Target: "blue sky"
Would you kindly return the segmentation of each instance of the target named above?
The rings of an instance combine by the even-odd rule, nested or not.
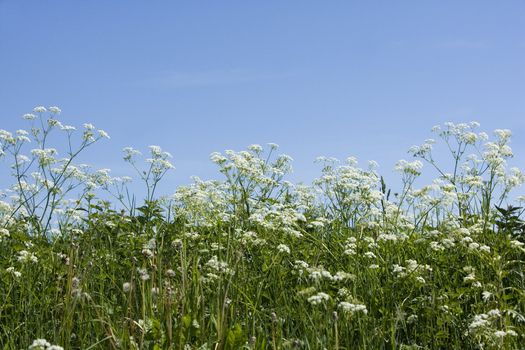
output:
[[[210,152],[228,149],[240,150],[253,143],[274,142],[295,159],[293,179],[308,182],[318,175],[320,167],[312,162],[319,154],[344,158],[353,154],[364,162],[374,158],[388,177],[397,159],[408,157],[407,148],[430,137],[430,127],[446,121],[458,122],[476,120],[488,131],[498,128],[512,128],[516,164],[524,167],[525,153],[525,1],[233,1],[58,1],[0,0],[0,128],[14,130],[26,126],[19,117],[37,105],[57,105],[63,109],[61,120],[74,125],[90,122],[107,131],[112,139],[93,149],[87,159],[95,166],[114,169],[114,175],[123,175],[130,171],[121,160],[121,148],[130,145],[141,149],[155,143],[173,154],[176,169],[162,188],[169,193],[178,184],[188,183],[190,174],[210,178],[219,176],[209,158]]]

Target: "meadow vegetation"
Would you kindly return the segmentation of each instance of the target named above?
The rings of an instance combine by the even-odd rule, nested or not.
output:
[[[0,130],[0,155],[4,172],[12,175],[13,185],[1,192],[0,205],[0,347],[4,349],[439,349],[516,349],[525,344],[525,229],[519,204],[525,197],[509,198],[525,179],[519,169],[507,166],[512,155],[509,130],[495,130],[492,137],[480,131],[478,123],[445,124],[432,130],[436,137],[408,150],[413,159],[399,161],[395,167],[403,182],[398,190],[391,189],[380,174],[374,161],[362,166],[352,157],[344,161],[319,157],[320,176],[309,186],[287,181],[293,159],[278,153],[278,145],[250,145],[246,150],[211,154],[211,159],[217,166],[221,179],[205,181],[195,178],[191,185],[178,187],[172,196],[158,196],[158,184],[173,167],[170,154],[152,145],[144,163],[140,151],[125,147],[123,158],[146,188],[146,199],[138,200],[127,187],[132,178],[111,176],[108,169],[94,170],[76,160],[90,146],[110,136],[88,123],[78,128],[60,123],[58,107],[38,107],[24,116],[29,126],[15,132]],[[439,175],[429,185],[416,186],[424,166]],[[438,162],[433,150],[435,142],[445,146],[450,156],[448,163]]]

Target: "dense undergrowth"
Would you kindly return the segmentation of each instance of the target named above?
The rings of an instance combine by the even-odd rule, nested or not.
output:
[[[126,147],[124,157],[147,187],[147,199],[140,205],[126,188],[127,178],[112,178],[106,169],[94,171],[75,163],[79,153],[108,134],[86,123],[82,131],[58,122],[59,108],[36,107],[34,113],[23,116],[32,124],[28,131],[0,132],[0,155],[13,177],[13,186],[4,191],[0,207],[0,346],[5,349],[284,349],[515,349],[525,342],[524,225],[520,218],[523,210],[506,197],[525,180],[519,169],[506,167],[511,155],[509,130],[496,130],[492,142],[485,133],[477,132],[478,124],[446,124],[433,130],[451,153],[451,164],[438,164],[432,154],[434,139],[410,150],[416,159],[396,163],[404,186],[395,194],[378,173],[374,161],[361,169],[353,157],[343,162],[320,157],[321,173],[311,186],[297,185],[285,180],[291,169],[291,157],[276,154],[277,145],[251,146],[245,151],[210,155],[222,174],[222,181],[202,181],[196,178],[193,185],[178,188],[173,196],[156,197],[155,189],[171,166],[169,154],[152,145],[145,169],[141,168],[138,151]],[[425,163],[440,174],[430,185],[416,188],[415,183]],[[51,148],[51,141],[64,135],[63,149]],[[99,199],[110,194],[114,203]]]

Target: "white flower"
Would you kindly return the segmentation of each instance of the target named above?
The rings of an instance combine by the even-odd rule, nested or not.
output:
[[[365,257],[370,258],[376,258],[376,256],[373,252],[369,251],[365,253],[365,255],[364,253]]]
[[[465,277],[464,277],[463,281],[466,283],[476,281],[476,278],[474,273],[471,273],[469,274]]]
[[[261,146],[257,144],[253,144],[248,147],[248,149],[249,149],[255,153],[261,153],[263,150],[262,146]]]
[[[479,247],[479,250],[485,252],[489,253],[490,251],[490,247],[486,245],[483,245]]]
[[[1,242],[2,238],[10,237],[10,231],[5,228],[0,228],[0,240]]]
[[[95,129],[94,125],[90,123],[87,123],[83,124],[83,126],[86,130],[91,131]]]
[[[18,252],[18,255],[17,260],[20,262],[29,262],[36,263],[38,262],[38,258],[32,253],[29,252],[25,250],[22,250]]]
[[[45,339],[35,339],[28,349],[43,350],[51,346],[51,344]]]
[[[33,114],[27,113],[29,114],[24,114],[22,117],[23,119],[28,120],[33,120],[37,117]]]
[[[107,132],[101,129],[99,130],[98,131],[100,137],[110,139],[110,137]]]
[[[348,279],[350,279],[354,278],[354,275],[351,274],[343,271],[339,271],[332,277],[332,281],[340,281]]]
[[[483,328],[489,325],[488,316],[489,315],[483,314],[478,314],[480,315],[475,315],[473,320],[468,327],[469,327],[469,331],[473,332],[480,328]]]
[[[409,162],[403,159],[401,160],[400,160],[396,163],[395,170],[401,173],[405,173],[415,175],[419,175],[421,170],[423,166],[422,162],[418,160],[412,161],[414,162]]]
[[[322,292],[320,292],[317,294],[312,296],[307,299],[312,305],[316,305],[320,304],[324,301],[328,301],[330,298],[331,297],[327,294]]]
[[[142,281],[146,281],[150,279],[150,276],[147,270],[148,269],[141,268],[137,268],[137,273],[138,271],[139,276]]]
[[[217,164],[221,164],[227,161],[227,158],[222,155],[221,154],[217,152],[213,152],[210,156],[211,161]]]
[[[38,106],[33,109],[33,112],[38,113],[44,113],[48,110],[43,106]]]
[[[6,273],[7,272],[11,274],[16,278],[22,277],[21,276],[22,274],[18,271],[16,271],[14,267],[9,267],[6,269]]]
[[[501,313],[499,309],[493,309],[491,310],[486,314],[490,317],[500,317],[501,315]]]
[[[61,130],[63,130],[67,132],[75,131],[77,129],[73,126],[69,125],[62,125],[61,128]]]
[[[410,324],[415,323],[417,321],[418,317],[417,315],[414,314],[410,315],[407,319],[407,323]]]
[[[283,244],[279,244],[277,247],[277,250],[282,253],[290,254],[290,249],[287,245]]]
[[[60,108],[55,106],[52,106],[48,108],[49,111],[54,114],[59,114],[61,113],[61,109]]]
[[[507,332],[499,330],[494,332],[494,336],[497,338],[502,338],[506,336],[507,334]]]
[[[338,306],[344,311],[353,314],[359,312],[361,312],[366,315],[368,312],[366,306],[361,304],[355,304],[347,302],[340,302]]]

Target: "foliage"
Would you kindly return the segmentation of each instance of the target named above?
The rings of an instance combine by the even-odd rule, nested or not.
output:
[[[324,349],[392,348],[415,349],[515,349],[525,341],[525,255],[521,207],[503,207],[510,192],[525,180],[518,168],[508,169],[510,131],[497,129],[494,143],[483,133],[473,133],[478,124],[450,124],[435,130],[453,154],[452,170],[449,174],[432,156],[433,139],[410,150],[419,159],[396,163],[404,184],[398,192],[389,189],[373,161],[363,170],[354,157],[342,163],[333,158],[320,158],[321,176],[310,186],[292,184],[285,179],[291,170],[291,157],[276,154],[278,147],[272,143],[267,150],[256,144],[241,152],[212,153],[211,157],[225,180],[203,181],[195,177],[193,185],[179,187],[173,196],[156,198],[154,189],[172,167],[169,154],[152,145],[145,170],[138,165],[139,151],[126,147],[123,159],[131,164],[148,189],[144,204],[139,206],[126,186],[130,178],[112,178],[107,170],[89,172],[87,167],[72,165],[78,153],[107,134],[101,130],[95,138],[92,125],[85,126],[78,148],[65,149],[66,159],[57,159],[58,150],[47,148],[51,125],[64,131],[71,146],[75,128],[64,126],[56,119],[60,109],[38,107],[24,118],[41,123],[29,132],[0,132],[0,154],[14,158],[12,172],[15,183],[0,202],[0,346],[4,349]],[[425,161],[437,170],[441,176],[428,186],[414,187]],[[31,158],[22,154],[30,142],[37,142]],[[114,196],[116,204],[101,200],[103,193]],[[473,148],[475,156],[465,154]]]

